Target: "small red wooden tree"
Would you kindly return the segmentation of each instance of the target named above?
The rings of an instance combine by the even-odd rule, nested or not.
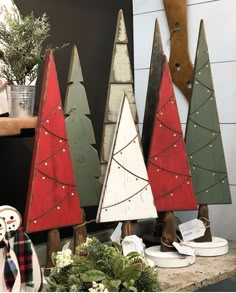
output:
[[[61,100],[55,64],[52,52],[49,50],[46,56],[44,76],[37,124],[29,184],[25,214],[24,224],[27,232],[33,232],[77,224],[81,222],[80,206],[74,177],[72,164],[65,125],[63,109],[62,110]]]
[[[181,127],[177,106],[168,65],[166,58],[163,64],[163,69],[159,93],[159,97],[156,108],[156,114],[154,122],[147,166],[149,178],[153,193],[155,204],[158,212],[164,211],[170,212],[165,221],[170,221],[172,217],[171,215],[172,211],[181,210],[187,210],[196,209],[197,205],[194,193],[190,170]],[[175,235],[166,238],[166,244],[169,245],[174,241]],[[165,241],[162,233],[162,241]],[[170,230],[175,231],[175,229]]]
[[[52,52],[48,51],[46,57],[40,104],[39,109],[32,160],[28,192],[27,196],[24,223],[25,230],[30,233],[50,229],[48,236],[48,261],[45,267],[51,267],[51,252],[60,249],[60,241],[59,232],[56,228],[82,223],[80,207],[74,176],[66,130],[63,109],[62,110],[61,100],[54,58]]]

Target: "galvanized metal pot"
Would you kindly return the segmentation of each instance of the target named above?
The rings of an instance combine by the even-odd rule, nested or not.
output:
[[[11,117],[31,117],[33,116],[35,97],[36,86],[22,85],[9,85],[6,90],[7,91],[8,109],[10,118]]]

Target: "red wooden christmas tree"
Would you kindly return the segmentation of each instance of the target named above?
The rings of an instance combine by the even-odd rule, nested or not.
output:
[[[186,152],[181,127],[178,111],[167,60],[165,59],[163,67],[159,96],[151,141],[149,152],[149,156],[147,165],[149,178],[152,189],[157,211],[166,211],[187,210],[196,209],[197,205],[194,193],[192,181]]]
[[[24,222],[25,228],[27,232],[32,232],[61,227],[81,223],[80,205],[74,177],[72,164],[67,137],[63,112],[54,58],[52,52],[48,51],[46,56],[45,67],[39,110],[32,161]]]

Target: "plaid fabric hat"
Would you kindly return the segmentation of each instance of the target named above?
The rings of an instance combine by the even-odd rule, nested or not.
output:
[[[30,239],[24,232],[23,227],[19,227],[15,234],[14,241],[14,251],[18,260],[19,267],[21,276],[21,284],[23,284],[27,286],[34,287],[33,277],[32,256],[31,240]]]
[[[10,252],[10,246],[9,242],[7,242],[5,248],[6,246],[6,256],[4,268],[4,278],[7,289],[7,290],[11,292],[13,287],[18,273],[17,268],[14,262],[11,257]]]

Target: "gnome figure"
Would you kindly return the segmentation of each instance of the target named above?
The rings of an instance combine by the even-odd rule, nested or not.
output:
[[[0,282],[0,292],[19,292],[21,287],[21,280],[20,271],[15,253],[14,252],[10,247],[9,242],[5,239],[6,231],[6,226],[5,222],[3,218],[0,218],[0,277],[1,275]]]
[[[23,227],[21,226],[22,220],[20,213],[14,208],[10,206],[5,205],[0,207],[0,217],[5,220],[6,228],[6,233],[5,237],[6,241],[10,243],[10,248],[13,250],[18,261],[19,271],[21,281],[20,291],[27,292],[36,292],[40,290],[42,285],[42,275],[41,270],[37,256],[33,244],[27,234],[23,232]]]

